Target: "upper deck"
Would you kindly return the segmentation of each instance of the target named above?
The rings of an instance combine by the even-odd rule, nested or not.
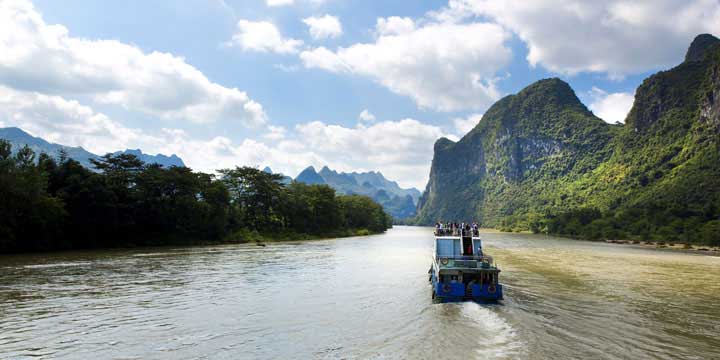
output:
[[[483,253],[482,245],[482,241],[477,231],[462,231],[458,230],[452,231],[446,231],[440,230],[435,232],[435,243],[434,260],[439,270],[458,270],[475,272],[480,271],[499,272],[491,257]]]

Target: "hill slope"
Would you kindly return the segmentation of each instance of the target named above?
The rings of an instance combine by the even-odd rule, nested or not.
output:
[[[651,76],[637,89],[635,103],[624,125],[610,125],[595,116],[579,101],[570,87],[559,79],[540,80],[516,94],[505,97],[492,106],[473,130],[456,143],[446,139],[437,141],[428,185],[419,203],[417,222],[427,224],[439,220],[474,219],[492,227],[550,232],[592,238],[634,237],[709,243],[720,241],[720,48],[720,40],[710,35],[700,35],[691,45],[683,63],[672,69]]]

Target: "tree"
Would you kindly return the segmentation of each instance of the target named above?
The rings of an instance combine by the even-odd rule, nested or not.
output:
[[[282,224],[281,207],[281,199],[284,189],[281,182],[282,176],[278,174],[270,174],[251,167],[237,167],[233,169],[218,170],[221,174],[221,180],[228,189],[231,197],[231,204],[236,208],[236,215],[242,219],[240,223],[256,229]]]

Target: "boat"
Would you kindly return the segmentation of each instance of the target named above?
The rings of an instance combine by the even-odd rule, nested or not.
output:
[[[429,281],[432,285],[432,299],[437,302],[449,302],[472,301],[481,303],[496,302],[503,299],[503,287],[499,282],[499,269],[491,256],[483,252],[482,240],[477,229],[436,229],[434,233],[435,243],[434,254],[429,272]]]

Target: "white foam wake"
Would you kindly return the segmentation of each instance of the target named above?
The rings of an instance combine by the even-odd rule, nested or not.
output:
[[[514,359],[520,357],[521,353],[524,348],[524,343],[520,340],[517,333],[510,323],[497,314],[495,310],[475,303],[468,302],[462,304],[461,310],[462,316],[471,320],[474,327],[481,331],[482,335],[479,340],[479,345],[477,350],[479,358],[488,359],[499,359],[510,358]]]

